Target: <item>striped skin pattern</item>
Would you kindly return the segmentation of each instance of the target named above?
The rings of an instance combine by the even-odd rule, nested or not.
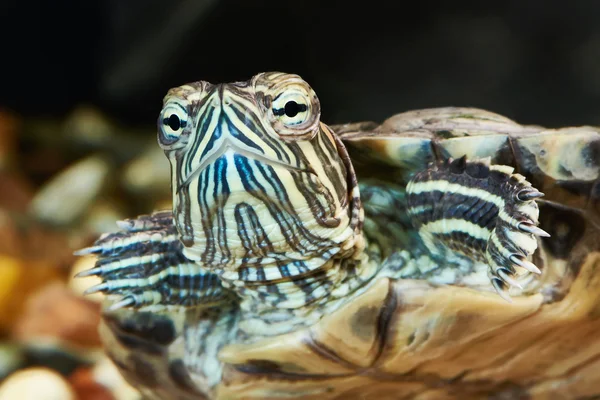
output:
[[[366,207],[370,215],[367,240],[363,234],[364,212],[352,163],[339,137],[320,121],[320,106],[314,91],[299,76],[279,73],[264,73],[247,82],[216,85],[201,81],[171,89],[165,97],[163,109],[158,120],[158,140],[172,166],[173,213],[159,213],[122,223],[123,232],[107,236],[83,253],[100,255],[96,267],[83,275],[101,275],[103,283],[89,290],[121,295],[111,308],[179,305],[208,307],[239,298],[242,312],[241,337],[279,334],[316,322],[384,269],[380,276],[417,277],[401,269],[415,259],[421,270],[465,269],[468,274],[474,261],[487,264],[492,285],[507,300],[506,284],[521,288],[516,278],[518,268],[540,273],[526,258],[538,247],[532,234],[546,234],[537,227],[538,210],[534,200],[542,195],[510,168],[462,158],[447,165],[435,165],[416,174],[406,187],[390,193],[391,187],[367,186]]]
[[[164,107],[159,119],[159,142],[172,166],[172,183],[175,224],[180,235],[186,257],[199,263],[219,276],[223,284],[241,297],[245,315],[260,315],[247,329],[265,321],[267,312],[275,312],[274,318],[281,320],[277,310],[296,310],[303,315],[318,316],[314,308],[336,298],[340,298],[372,278],[376,271],[376,263],[356,262],[365,255],[362,233],[362,211],[356,179],[347,153],[338,138],[319,119],[321,107],[313,90],[299,76],[277,73],[264,73],[247,82],[213,85],[202,81],[170,90],[164,100]]]
[[[513,167],[490,165],[489,159],[468,162],[465,157],[444,162],[416,174],[407,186],[408,212],[415,227],[432,255],[440,259],[449,260],[458,255],[487,264],[491,283],[502,297],[511,301],[506,291],[507,284],[522,289],[522,285],[515,279],[516,267],[539,274],[540,270],[526,259],[538,248],[535,235],[549,236],[546,232],[537,227],[539,212],[535,199],[544,196],[519,174],[513,174]]]
[[[557,364],[572,388],[587,384],[575,375],[580,368],[595,369],[598,358],[588,351],[596,347],[597,317],[597,229],[591,217],[597,215],[599,194],[597,145],[599,134],[537,134],[541,128],[523,127],[487,112],[451,108],[413,112],[405,128],[393,123],[386,133],[375,124],[356,124],[342,140],[351,150],[355,138],[361,149],[372,148],[377,159],[388,159],[385,165],[366,158],[370,171],[351,153],[360,176],[360,196],[352,165],[338,136],[320,122],[310,134],[310,117],[319,106],[309,87],[295,75],[261,74],[249,82],[215,86],[202,81],[171,90],[159,119],[159,141],[172,163],[174,211],[121,223],[122,232],[101,238],[88,252],[99,255],[99,263],[90,274],[100,275],[104,282],[97,289],[121,296],[115,305],[125,308],[104,315],[103,341],[120,370],[150,399],[257,398],[442,398],[527,397],[540,372],[546,370],[548,391],[556,390]],[[200,295],[190,308],[175,297],[169,302],[178,309],[157,310],[168,298],[151,297],[156,303],[147,308],[141,300],[167,264],[154,265],[139,254],[164,244],[179,263],[194,262],[212,290],[230,293],[219,302]],[[533,236],[546,236],[537,226],[536,200],[542,195],[511,168],[493,164],[513,165],[547,194],[540,202],[542,225],[552,233],[532,258],[545,274],[532,285],[522,283],[520,271],[539,272],[525,257],[534,251]],[[502,296],[513,281],[526,287],[510,306],[489,292],[493,284]],[[140,271],[135,285],[123,282],[120,268]],[[121,263],[115,270],[103,266],[105,257]],[[582,276],[570,289],[569,273],[578,273]],[[164,233],[164,239],[152,239],[156,230]],[[450,163],[428,163],[456,156]],[[326,225],[327,215],[341,222]],[[180,245],[167,232],[178,232]],[[495,162],[477,159],[490,154]],[[571,299],[563,305],[565,291]],[[135,291],[139,298],[126,300]],[[485,275],[489,266],[491,285]]]
[[[219,304],[231,295],[223,289],[217,276],[211,273],[198,264],[186,258],[182,253],[182,245],[178,238],[177,232],[172,222],[172,212],[166,211],[118,222],[121,232],[104,235],[91,247],[76,252],[77,256],[92,254],[98,257],[94,268],[78,273],[80,277],[94,275],[101,277],[104,282],[88,289],[87,294],[100,291],[110,295],[115,295],[119,298],[110,306],[110,311],[125,307],[140,308],[146,306],[187,306]]]
[[[222,303],[217,307],[189,307],[167,310],[142,311],[138,309],[124,308],[114,312],[105,313],[100,330],[107,354],[127,380],[134,384],[145,399],[162,399],[195,400],[206,399],[205,395],[222,380],[222,370],[218,355],[222,347],[235,339],[239,310],[234,303]]]

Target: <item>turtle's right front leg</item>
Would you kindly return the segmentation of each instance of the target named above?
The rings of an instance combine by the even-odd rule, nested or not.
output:
[[[120,232],[103,235],[93,246],[76,252],[77,255],[95,254],[98,258],[93,269],[81,272],[78,276],[97,275],[103,282],[88,289],[85,294],[100,292],[121,297],[109,306],[109,311],[125,307],[136,308],[153,305],[164,306],[210,306],[221,302],[232,296],[228,290],[222,287],[220,279],[214,274],[183,255],[183,246],[179,239],[173,220],[172,211],[163,211],[119,222]]]
[[[415,175],[407,186],[408,212],[414,226],[433,255],[444,258],[450,253],[457,253],[477,261],[488,263],[488,274],[493,286],[502,297],[508,301],[507,285],[522,287],[514,278],[516,272],[515,267],[521,267],[531,272],[540,274],[540,270],[528,260],[538,246],[536,236],[550,236],[537,226],[539,210],[535,200],[543,195],[510,166],[490,165],[489,159],[470,161],[462,158],[437,164]]]

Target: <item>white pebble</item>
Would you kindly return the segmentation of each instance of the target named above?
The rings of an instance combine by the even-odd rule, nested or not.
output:
[[[109,174],[110,166],[106,160],[98,156],[90,156],[70,166],[52,179],[39,190],[32,202],[30,210],[32,214],[43,221],[59,225],[67,225],[72,223],[86,211],[96,200],[102,189]]]
[[[9,376],[0,386],[0,400],[75,400],[76,397],[68,382],[59,374],[51,370],[43,368],[33,368],[17,372]]]

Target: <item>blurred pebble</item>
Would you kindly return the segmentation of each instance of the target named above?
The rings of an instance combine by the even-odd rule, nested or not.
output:
[[[89,156],[64,170],[44,185],[38,192],[31,203],[30,212],[41,221],[60,226],[68,226],[77,220],[93,204],[103,188],[108,177],[110,169],[108,161],[99,156]]]
[[[105,356],[103,359],[99,360],[93,368],[92,373],[94,377],[94,380],[105,387],[109,388],[117,400],[137,400],[141,399],[140,393],[130,385],[126,381],[120,373],[112,361]]]
[[[110,155],[120,163],[125,162],[139,155],[141,149],[149,137],[155,138],[154,123],[139,129],[128,126],[120,125],[96,108],[88,105],[80,105],[64,121],[59,134],[64,140],[63,147],[68,146],[79,153],[83,151],[87,153],[99,151]]]
[[[51,282],[61,279],[60,271],[43,261],[24,260],[5,255],[0,254],[0,331],[7,331],[13,328],[16,319],[20,317],[23,311],[27,297],[41,287]]]
[[[79,296],[83,296],[83,292],[90,287],[97,284],[100,284],[102,281],[99,277],[95,276],[79,277],[75,277],[76,274],[90,269],[94,267],[97,258],[93,256],[84,256],[78,258],[74,264],[70,274],[68,286],[73,292]],[[98,292],[84,296],[86,299],[100,303],[104,300],[104,294],[101,292]]]
[[[81,158],[83,154],[73,154],[60,131],[61,121],[54,119],[32,117],[24,119],[19,134],[19,157],[18,168],[24,173],[37,185],[46,181],[55,174],[64,169],[73,161]]]
[[[8,257],[0,256],[0,275],[3,279],[0,279],[0,327],[4,329],[8,328],[12,321],[11,317],[14,317],[15,306],[14,295],[17,295],[18,283],[22,273],[22,265],[18,260]],[[22,296],[21,300],[24,301],[26,297]],[[20,303],[18,300],[16,303]]]
[[[80,367],[69,377],[69,382],[71,383],[72,387],[76,394],[78,399],[93,400],[116,400],[116,398],[107,387],[104,386],[95,381],[92,371],[90,367]]]
[[[62,344],[87,348],[101,349],[101,343],[98,331],[98,327],[100,320],[100,305],[95,302],[82,298],[74,293],[61,282],[56,282],[46,286],[28,300],[24,311],[17,321],[13,331],[14,339],[24,342],[36,342],[48,338],[55,340]]]
[[[30,216],[24,214],[9,212],[0,208],[0,254],[7,256],[11,256],[20,259],[25,263],[32,261],[39,263],[51,268],[58,270],[62,267],[71,265],[75,258],[72,250],[69,246],[69,237],[63,232],[59,232],[43,225],[38,221],[33,220]],[[63,270],[61,275],[66,276],[66,270]]]
[[[0,208],[14,212],[25,213],[33,196],[34,192],[33,186],[22,175],[15,172],[2,170],[1,164],[0,166],[0,193],[2,194],[0,197]]]
[[[84,220],[81,225],[88,235],[93,235],[95,240],[100,234],[114,232],[120,230],[115,222],[124,219],[128,217],[119,206],[115,202],[101,201],[94,204],[84,218]]]
[[[65,120],[62,128],[65,134],[65,138],[71,142],[76,142],[85,143],[94,147],[99,147],[110,141],[114,138],[116,129],[114,125],[108,120],[108,118],[95,108],[85,105],[81,105],[71,112]]]
[[[135,193],[142,194],[148,193],[161,195],[170,193],[170,189],[171,179],[169,162],[162,149],[157,144],[155,139],[152,144],[138,157],[133,160],[127,165],[123,174],[123,184],[125,188]]]
[[[75,400],[76,396],[69,384],[61,375],[49,369],[43,368],[32,368],[13,373],[0,386],[0,400]]]

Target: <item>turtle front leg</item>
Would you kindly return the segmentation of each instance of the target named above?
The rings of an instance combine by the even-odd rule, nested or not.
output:
[[[511,167],[500,165],[490,165],[489,159],[470,161],[462,158],[437,164],[415,175],[407,186],[408,213],[415,228],[433,255],[447,260],[454,255],[464,256],[473,260],[487,263],[489,277],[494,288],[506,300],[511,301],[507,291],[508,285],[523,288],[515,278],[516,266],[540,275],[540,270],[528,260],[538,246],[536,236],[550,236],[537,226],[539,210],[535,200],[544,196]]]
[[[121,231],[103,235],[93,246],[77,251],[76,255],[92,254],[98,256],[94,268],[80,273],[79,277],[95,275],[101,277],[102,283],[88,289],[86,293],[102,292],[112,296],[108,312],[121,308],[132,308],[137,309],[147,306],[211,306],[219,303],[230,297],[229,291],[223,288],[218,277],[197,263],[186,258],[182,253],[183,246],[179,240],[171,211],[164,211],[118,222]]]

